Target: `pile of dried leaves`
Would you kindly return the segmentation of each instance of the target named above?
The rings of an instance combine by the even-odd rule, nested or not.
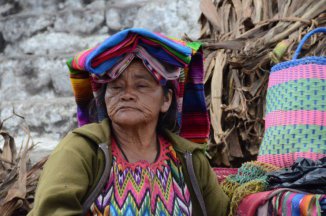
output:
[[[326,22],[326,0],[212,0],[201,0],[200,6],[202,13],[200,20],[202,27],[200,41],[204,43],[205,67],[205,85],[208,107],[210,111],[212,128],[212,135],[209,147],[209,152],[212,157],[212,163],[216,166],[238,166],[242,163],[256,158],[263,135],[264,129],[264,109],[268,79],[271,66],[281,61],[289,60],[302,36],[316,27],[325,26]],[[325,45],[326,37],[317,34],[304,46],[303,55],[325,55],[326,51]]]
[[[29,130],[27,126],[22,127],[26,135],[26,137],[18,153],[16,147],[14,139],[8,132],[2,130],[4,121],[0,122],[0,134],[3,138],[0,145],[0,162],[0,212],[2,216],[21,215],[26,215],[31,208],[34,200],[34,195],[40,173],[47,158],[45,158],[32,166],[30,165],[29,154],[33,146]]]

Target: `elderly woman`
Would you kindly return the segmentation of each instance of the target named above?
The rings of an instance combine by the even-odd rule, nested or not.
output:
[[[84,51],[68,62],[72,84],[78,108],[77,116],[80,127],[67,135],[50,156],[40,179],[33,208],[29,215],[183,215],[226,215],[229,200],[220,188],[204,154],[205,145],[192,142],[188,140],[202,143],[208,138],[209,124],[203,92],[203,63],[199,43],[187,43],[173,39],[142,29],[127,29],[112,36],[97,47]]]

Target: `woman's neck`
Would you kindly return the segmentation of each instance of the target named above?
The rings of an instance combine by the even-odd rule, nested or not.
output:
[[[132,163],[141,160],[145,160],[150,163],[154,162],[158,152],[158,147],[157,149],[158,143],[156,129],[155,127],[145,126],[133,127],[129,127],[117,125],[113,124],[112,126],[115,139],[121,149],[124,153],[126,158],[125,159]]]

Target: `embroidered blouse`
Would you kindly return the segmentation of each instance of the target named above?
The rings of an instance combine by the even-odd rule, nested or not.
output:
[[[152,163],[142,160],[134,163],[130,163],[124,158],[123,154],[114,140],[112,143],[112,166],[109,179],[102,191],[90,208],[90,215],[107,216],[134,215],[143,215],[150,216],[154,215],[165,216],[187,216],[192,215],[192,205],[188,188],[184,180],[180,161],[177,157],[172,145],[164,138],[159,137],[160,150],[156,160]]]

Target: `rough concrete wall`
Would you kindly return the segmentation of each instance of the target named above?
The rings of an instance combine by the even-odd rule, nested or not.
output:
[[[199,34],[199,25],[197,21],[199,14],[199,0],[96,0],[0,0],[0,121],[12,115],[13,110],[19,115],[24,116],[31,130],[34,142],[38,143],[37,152],[38,157],[52,149],[65,134],[76,126],[76,110],[68,77],[68,71],[65,65],[66,58],[73,56],[77,52],[95,45],[110,35],[122,29],[130,27],[143,27],[155,31],[159,31],[172,36],[180,37],[186,32],[190,37],[197,38]],[[14,134],[19,146],[24,133],[18,126],[22,120],[15,116],[4,123],[5,128]]]

